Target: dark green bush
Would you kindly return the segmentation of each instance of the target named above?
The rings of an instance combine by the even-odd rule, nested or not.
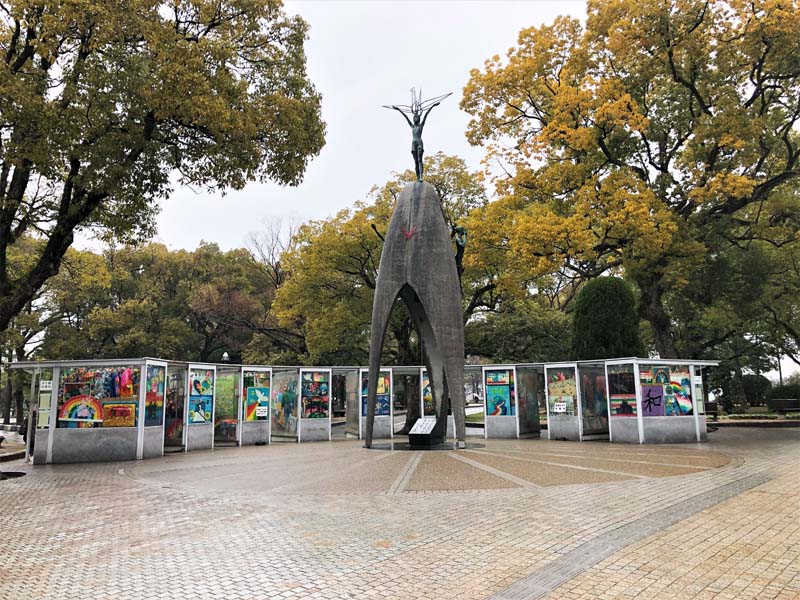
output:
[[[576,298],[572,334],[571,352],[573,359],[578,360],[635,356],[644,356],[645,352],[640,336],[639,319],[636,309],[636,302],[632,288],[628,283],[618,277],[599,277],[588,282],[581,290]]]
[[[800,383],[794,383],[790,384],[773,386],[766,394],[766,399],[796,399],[800,398]]]
[[[772,382],[763,375],[749,374],[742,375],[742,383],[744,390],[745,397],[749,405],[753,406],[765,404],[768,392],[772,387]]]

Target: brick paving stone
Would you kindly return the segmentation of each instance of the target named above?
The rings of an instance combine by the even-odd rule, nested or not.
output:
[[[737,429],[716,431],[708,444],[641,446],[523,440],[488,440],[484,451],[457,454],[508,476],[503,477],[446,455],[423,455],[409,468],[414,453],[364,450],[358,442],[284,444],[173,455],[141,462],[35,467],[7,462],[2,468],[28,471],[27,477],[0,482],[0,527],[4,544],[0,553],[0,600],[80,598],[127,599],[280,598],[486,598],[505,593],[547,573],[549,585],[540,591],[552,598],[800,598],[800,439],[795,429]],[[554,476],[540,483],[536,465]],[[638,478],[615,477],[609,471],[629,472]],[[522,459],[502,462],[504,454]]]

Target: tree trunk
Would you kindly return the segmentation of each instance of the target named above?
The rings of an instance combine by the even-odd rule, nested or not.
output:
[[[26,412],[24,404],[24,391],[27,377],[24,370],[19,369],[15,371],[14,393],[13,395],[17,424],[21,424],[24,418]],[[26,358],[24,345],[15,349],[16,359],[20,362],[24,361]],[[29,402],[33,403],[33,397]],[[26,383],[30,384],[30,380]]]
[[[17,425],[21,424],[24,418],[25,409],[24,408],[24,394],[23,389],[21,385],[17,385],[13,392],[13,396],[15,411],[16,421]]]
[[[409,382],[410,377],[407,376],[405,388],[404,387],[406,406],[406,420],[403,427],[397,434],[402,435],[407,435],[416,422],[421,417],[420,408],[420,390],[421,382],[417,376],[415,384]]]
[[[746,398],[742,376],[742,372],[740,368],[736,368],[731,384],[732,392],[732,398],[733,412],[743,414],[748,412],[749,404]]]
[[[417,363],[417,357],[418,353],[411,343],[411,334],[413,327],[411,318],[404,306],[400,310],[406,310],[404,318],[398,320],[392,331],[397,344],[397,365],[408,365]],[[404,392],[406,407],[406,420],[402,429],[396,433],[406,435],[421,416],[419,397],[421,381],[416,377],[416,384],[410,384],[411,376],[405,376]]]
[[[3,405],[3,424],[10,424],[11,403],[13,390],[10,369],[6,369],[5,385],[2,391]]]
[[[666,359],[673,358],[678,358],[669,315],[664,308],[659,280],[650,279],[643,282],[638,282],[641,292],[639,315],[650,323],[653,333],[656,350],[660,358]]]

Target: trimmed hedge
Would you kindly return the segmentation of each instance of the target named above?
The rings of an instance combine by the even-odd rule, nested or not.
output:
[[[609,358],[637,356],[645,356],[645,350],[640,336],[639,319],[636,309],[636,302],[632,288],[628,283],[618,277],[598,277],[588,282],[580,291],[576,299],[572,334],[571,353],[574,360]]]
[[[800,383],[793,383],[795,384],[777,385],[772,387],[766,394],[766,399],[800,399]]]

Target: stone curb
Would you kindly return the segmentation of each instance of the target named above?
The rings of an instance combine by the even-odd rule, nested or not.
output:
[[[0,455],[0,462],[8,462],[14,460],[20,459],[25,457],[25,451],[21,450],[13,453],[5,454]]]
[[[730,420],[728,421],[707,421],[707,425],[715,427],[748,427],[771,428],[800,427],[800,420],[765,420],[759,421],[737,420]]]

